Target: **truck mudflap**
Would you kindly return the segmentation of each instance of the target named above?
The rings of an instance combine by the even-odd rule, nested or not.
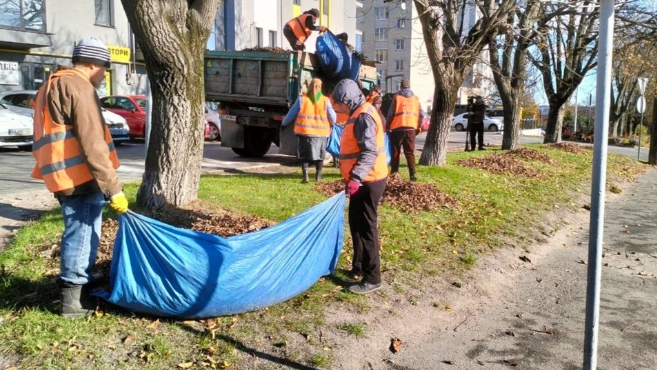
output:
[[[222,115],[222,138],[221,145],[224,147],[230,147],[236,154],[246,157],[262,157],[270,151],[272,142],[275,142],[279,147],[279,154],[292,155],[296,156],[297,152],[297,140],[292,127],[282,131],[279,127],[266,127],[246,125],[240,123],[248,123],[248,117],[239,117],[239,121],[236,116]]]

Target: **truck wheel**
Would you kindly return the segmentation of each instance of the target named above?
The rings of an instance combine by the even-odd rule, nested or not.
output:
[[[241,156],[248,157],[253,157],[257,158],[262,157],[268,152],[271,146],[273,133],[271,129],[256,127],[250,127],[246,126],[244,134],[244,148],[232,148],[233,152]]]
[[[243,156],[248,157],[248,153],[247,149],[243,148],[235,148],[233,147],[231,148],[234,153],[240,156]]]

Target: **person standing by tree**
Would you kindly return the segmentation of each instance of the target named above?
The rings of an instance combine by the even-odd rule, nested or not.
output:
[[[378,206],[386,187],[388,172],[384,139],[384,127],[380,117],[375,108],[366,101],[357,84],[350,79],[343,79],[337,85],[333,93],[336,109],[349,111],[350,115],[341,137],[340,156],[340,170],[346,185],[345,191],[350,198],[348,214],[354,252],[350,274],[352,277],[363,276],[361,282],[348,288],[352,293],[365,294],[380,289],[382,284],[380,268],[380,254],[378,236]]]
[[[486,109],[487,108],[483,100],[483,96],[476,96],[474,104],[468,104],[468,129],[470,137],[470,151],[474,151],[477,143],[479,144],[478,149],[481,150],[485,150],[483,138],[484,138],[484,121]]]
[[[391,157],[391,173],[398,173],[400,157],[402,146],[407,162],[411,181],[416,181],[417,177],[415,165],[415,138],[417,134],[421,133],[421,126],[425,115],[418,98],[410,89],[410,85],[409,81],[404,79],[401,83],[401,89],[393,98],[387,116],[387,130],[390,134],[389,138]]]
[[[95,90],[105,78],[106,69],[110,67],[110,54],[108,49],[99,39],[85,38],[78,42],[72,54],[73,68],[56,71],[38,91],[35,100],[33,156],[37,162],[31,176],[43,180],[46,186],[55,196],[61,205],[65,229],[61,241],[61,269],[59,278],[61,315],[68,318],[82,317],[94,312],[96,305],[89,293],[93,277],[92,273],[101,236],[101,228],[103,201],[109,198],[110,206],[119,214],[127,212],[128,204],[116,171],[120,163],[109,130],[103,119],[99,98]]]
[[[294,131],[298,138],[298,157],[301,162],[302,168],[303,183],[308,183],[308,168],[310,162],[314,162],[316,167],[315,181],[320,182],[326,150],[327,142],[330,135],[331,126],[335,124],[336,120],[336,114],[329,100],[322,93],[322,81],[316,77],[311,82],[307,93],[299,97],[282,122],[283,130],[294,121]]]
[[[319,12],[315,7],[294,18],[286,23],[283,29],[283,33],[293,50],[298,51],[305,51],[305,42],[311,34],[312,31],[324,32],[328,29],[324,26],[316,26],[315,24],[318,20],[319,16]]]

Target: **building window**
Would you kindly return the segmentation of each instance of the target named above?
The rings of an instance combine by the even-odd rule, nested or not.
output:
[[[387,8],[385,7],[376,7],[375,10],[375,19],[378,20],[387,20],[389,16],[389,13]]]
[[[277,41],[277,35],[276,31],[269,31],[269,46],[272,47],[276,47]]]
[[[404,48],[404,39],[396,39],[395,42],[395,49],[398,50],[403,50]]]
[[[387,50],[385,49],[381,49],[383,50],[375,50],[375,60],[376,62],[380,62],[382,63],[387,61]]]
[[[401,29],[405,28],[405,19],[403,18],[397,20],[396,28]]]
[[[256,27],[257,43],[257,47],[263,47],[264,40],[263,39],[263,30],[262,28]]]
[[[0,1],[0,27],[24,29],[41,31],[45,32],[45,15],[44,0],[14,0],[12,1]]]
[[[396,60],[395,63],[395,71],[403,71],[404,69],[404,64],[405,66],[404,60]]]
[[[386,41],[387,39],[387,29],[385,28],[375,28],[375,41]]]
[[[95,24],[98,25],[109,26],[113,26],[112,11],[112,0],[95,0]]]
[[[363,35],[359,34],[356,34],[355,39],[354,47],[357,52],[362,52],[362,49]]]
[[[300,5],[300,0],[293,0],[293,5]]]

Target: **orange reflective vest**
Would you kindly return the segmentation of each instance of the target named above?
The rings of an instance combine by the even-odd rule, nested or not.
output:
[[[393,113],[392,120],[390,123],[390,130],[394,130],[398,128],[408,128],[417,129],[418,127],[420,116],[419,100],[416,95],[408,98],[401,95],[396,95],[393,100]]]
[[[334,108],[336,115],[336,124],[338,124],[342,125],[346,123],[349,118],[349,114],[347,113],[340,112],[336,110],[335,111],[335,106]],[[334,101],[331,95],[329,98],[329,99],[332,105],[334,106]]]
[[[73,125],[63,124],[55,122],[51,116],[47,98],[52,82],[57,78],[64,76],[77,76],[88,81],[88,78],[81,73],[73,69],[69,69],[56,72],[50,76],[45,85],[41,87],[35,99],[33,156],[37,162],[31,176],[38,179],[42,179],[49,191],[54,193],[76,187],[95,179],[92,174],[80,149],[80,145],[73,131]],[[110,159],[115,169],[119,167],[119,160],[108,127],[104,123],[105,135],[105,141],[108,145]]]
[[[304,94],[300,97],[301,101],[300,105],[300,109],[295,122],[294,129],[295,134],[306,136],[322,137],[326,137],[330,136],[330,122],[327,114],[328,100],[325,96],[322,96],[313,104],[309,97]]]
[[[388,173],[384,135],[384,128],[381,120],[374,106],[369,103],[364,103],[352,114],[346,124],[342,133],[340,148],[340,169],[344,180],[348,182],[351,178],[351,173],[357,162],[361,152],[354,131],[354,124],[362,112],[369,115],[376,121],[376,138],[377,156],[374,165],[367,176],[362,182],[367,183],[383,179],[387,177]]]
[[[299,41],[304,42],[310,36],[312,31],[306,25],[306,21],[308,17],[313,17],[309,14],[303,14],[287,22],[286,24],[292,31],[296,37]]]

